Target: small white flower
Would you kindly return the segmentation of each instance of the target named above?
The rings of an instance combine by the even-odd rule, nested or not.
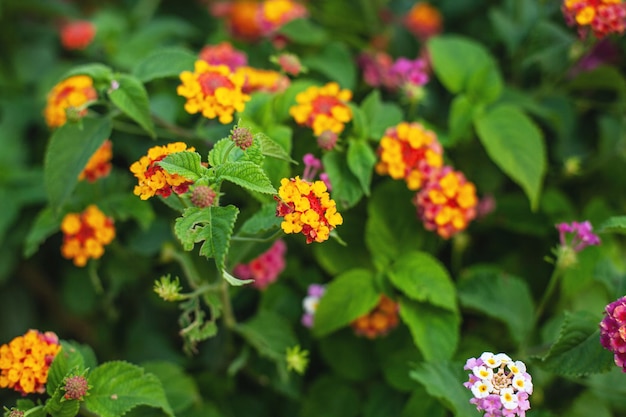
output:
[[[526,370],[526,368],[525,364],[521,361],[517,361],[513,362],[509,362],[507,366],[510,371],[515,375],[523,374]]]
[[[476,382],[472,385],[471,390],[475,398],[484,398],[488,396],[492,391],[493,387],[490,381],[485,380],[481,380]]]
[[[499,353],[495,355],[495,358],[500,361],[501,364],[508,364],[512,362],[512,360],[507,354],[503,353]]]
[[[320,301],[319,297],[312,296],[308,296],[303,299],[303,307],[306,313],[314,314],[316,311]]]
[[[518,404],[518,400],[517,395],[513,393],[513,388],[504,388],[500,390],[500,399],[503,405],[506,409],[511,410],[517,408]]]
[[[501,363],[501,359],[496,357],[493,353],[489,352],[484,352],[481,356],[480,358],[487,367],[494,368],[499,367]]]
[[[477,366],[472,369],[473,374],[480,379],[485,380],[491,380],[493,376],[493,370],[491,369],[481,365],[482,366]]]

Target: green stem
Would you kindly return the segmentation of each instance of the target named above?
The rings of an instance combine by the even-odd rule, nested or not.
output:
[[[104,291],[101,280],[97,272],[96,262],[91,262],[89,268],[88,273],[96,294],[103,294]]]
[[[26,417],[30,415],[31,414],[36,413],[40,410],[44,408],[43,404],[38,406],[36,406],[24,412],[24,417]]]
[[[231,241],[241,241],[260,242],[260,243],[264,242],[268,242],[274,240],[279,234],[283,234],[281,229],[279,229],[271,235],[265,238],[248,237],[240,236],[235,235],[231,237]]]
[[[226,280],[222,279],[221,287],[222,305],[222,309],[224,321],[225,326],[229,329],[234,329],[237,324],[232,308],[229,291],[229,285]]]
[[[562,274],[562,268],[556,265],[551,276],[547,287],[543,294],[542,298],[539,304],[535,313],[535,323],[538,323],[542,315],[547,304],[553,293],[556,288]]]
[[[227,162],[228,155],[230,154],[230,153],[235,147],[236,146],[234,142],[232,142],[229,147],[226,151],[222,159],[222,164],[226,162]]]

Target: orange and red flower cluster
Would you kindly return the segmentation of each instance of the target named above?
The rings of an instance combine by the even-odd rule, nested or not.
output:
[[[158,162],[164,159],[167,155],[187,150],[194,151],[193,147],[187,148],[186,144],[182,142],[176,142],[163,146],[156,146],[149,149],[147,155],[142,157],[130,166],[130,170],[138,180],[138,184],[134,188],[134,194],[139,196],[143,200],[158,195],[166,198],[171,195],[172,191],[178,194],[182,194],[187,192],[192,182],[177,174],[170,174],[159,166]]]
[[[435,35],[439,34],[442,30],[442,16],[438,9],[425,2],[417,2],[408,12],[404,19],[404,24],[406,28],[418,38],[423,41]]]
[[[94,87],[92,78],[86,75],[77,75],[68,78],[55,85],[47,97],[47,104],[44,113],[47,125],[51,128],[55,128],[61,126],[67,122],[68,118],[75,119],[85,116],[87,113],[87,107],[97,99],[97,93]]]
[[[43,333],[31,329],[26,334],[17,337],[7,344],[0,345],[0,388],[10,388],[24,395],[32,393],[45,393],[45,385],[47,381],[49,368],[53,360],[61,348],[58,338],[52,331]]]
[[[191,114],[201,113],[205,117],[212,119],[217,117],[222,124],[232,123],[234,113],[243,111],[246,103],[251,97],[243,92],[245,78],[243,74],[233,73],[227,65],[211,65],[203,60],[195,61],[194,72],[184,71],[180,74],[182,84],[178,86],[177,93],[187,99],[184,109]]]
[[[343,218],[337,211],[335,201],[330,198],[325,183],[321,181],[310,182],[296,177],[291,179],[283,178],[278,191],[279,197],[275,197],[278,202],[276,215],[284,218],[280,226],[286,234],[301,233],[306,236],[306,243],[322,242],[328,239],[331,231],[338,225],[343,224]]]
[[[86,48],[91,43],[95,36],[96,32],[96,27],[92,22],[84,20],[78,20],[65,23],[60,30],[61,42],[64,48],[70,50],[81,50]]]
[[[104,246],[112,242],[115,236],[115,231],[113,219],[106,216],[96,205],[90,205],[81,213],[68,213],[63,219],[61,223],[61,230],[64,234],[63,243],[61,249],[62,256],[68,259],[72,259],[75,266],[84,267],[89,259],[99,259],[104,253]]]
[[[411,190],[418,191],[412,202],[417,206],[417,213],[427,230],[435,231],[442,237],[446,239],[466,228],[470,221],[476,217],[476,208],[478,201],[474,184],[466,180],[462,173],[454,171],[451,166],[443,166],[443,150],[437,139],[436,134],[417,123],[402,122],[396,126],[388,128],[380,142],[378,150],[379,161],[376,166],[376,171],[381,175],[388,175],[395,179],[403,179]]]
[[[626,28],[626,4],[619,0],[564,0],[562,10],[566,20],[571,25],[576,25],[579,27],[581,36],[585,36],[588,29],[591,29],[595,37],[602,38],[611,33],[615,33],[622,34]]]
[[[380,298],[378,305],[369,313],[357,319],[350,324],[356,334],[364,336],[370,339],[385,335],[399,324],[398,311],[398,304],[383,294]]]
[[[79,180],[85,179],[90,182],[94,182],[98,179],[108,176],[112,168],[111,160],[112,158],[112,143],[110,140],[106,140],[101,146],[90,158],[85,167],[79,176]]]
[[[335,82],[331,82],[321,87],[311,86],[304,91],[297,94],[296,99],[297,104],[290,108],[290,114],[299,125],[303,125],[312,128],[314,136],[319,136],[327,130],[339,135],[344,130],[345,124],[349,122],[352,118],[352,112],[348,104],[352,97],[352,92],[347,89],[341,89],[339,85]]]

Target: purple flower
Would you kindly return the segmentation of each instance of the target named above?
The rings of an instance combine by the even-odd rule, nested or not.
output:
[[[621,298],[607,305],[605,309],[605,315],[600,324],[600,341],[603,347],[613,352],[615,364],[621,368],[623,372],[626,372],[626,296]]]
[[[311,328],[313,325],[315,313],[317,309],[320,299],[324,295],[325,291],[325,286],[318,284],[312,284],[308,287],[307,296],[303,300],[303,305],[304,313],[301,319],[301,323],[306,327]]]
[[[579,252],[588,246],[595,245],[599,245],[601,242],[598,236],[592,233],[592,225],[588,220],[580,223],[575,221],[570,224],[564,223],[557,224],[556,227],[559,233],[561,247],[569,247],[576,252]],[[573,236],[568,236],[566,235],[573,232]]]
[[[391,67],[390,72],[398,81],[398,85],[401,86],[407,83],[416,86],[421,86],[427,83],[429,79],[427,71],[428,67],[426,62],[423,58],[418,58],[414,60],[410,60],[400,56]]]

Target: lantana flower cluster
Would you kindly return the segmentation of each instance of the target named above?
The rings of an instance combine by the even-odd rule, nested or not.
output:
[[[603,347],[613,352],[615,364],[622,369],[622,372],[626,372],[626,297],[622,297],[611,303],[605,307],[605,315],[600,324],[600,341]]]
[[[170,154],[185,151],[195,151],[193,147],[187,148],[186,144],[182,142],[176,142],[161,146],[156,146],[149,149],[147,155],[142,157],[130,166],[130,170],[138,180],[138,184],[134,188],[134,194],[145,200],[156,195],[163,197],[167,197],[171,195],[172,191],[178,194],[183,194],[187,192],[192,182],[177,174],[171,174],[161,168],[157,163]]]
[[[307,296],[303,300],[303,307],[304,313],[301,319],[301,323],[306,327],[310,328],[313,327],[315,314],[317,310],[320,300],[324,294],[326,289],[324,285],[318,284],[310,284],[307,291]]]
[[[271,247],[260,255],[246,264],[240,264],[235,267],[233,271],[236,276],[241,279],[253,279],[252,285],[256,288],[262,290],[268,287],[271,283],[275,282],[286,266],[285,257],[287,247],[284,241],[279,239],[275,241]]]
[[[443,21],[442,16],[438,9],[426,2],[420,2],[415,3],[405,16],[403,22],[406,28],[419,39],[424,42],[429,38],[440,33],[443,29]]]
[[[585,248],[589,246],[599,245],[601,242],[599,237],[593,233],[590,221],[578,222],[574,221],[570,223],[560,223],[555,226],[559,232],[559,246],[556,248],[555,253],[557,260],[557,267],[567,268],[577,263],[577,254]]]
[[[42,333],[32,329],[22,336],[18,336],[8,343],[0,346],[0,388],[7,388],[12,389],[24,395],[34,393],[45,393],[45,385],[47,381],[49,368],[54,358],[61,349],[58,338],[55,333],[51,332]]]
[[[352,97],[352,92],[347,89],[343,89],[335,82],[330,82],[321,87],[312,86],[296,95],[296,105],[291,107],[289,113],[295,120],[297,124],[311,128],[315,137],[320,136],[323,132],[328,131],[332,132],[338,135],[344,130],[345,126],[352,118],[352,112],[348,104]]]
[[[338,225],[343,224],[343,217],[337,212],[336,203],[330,197],[325,183],[321,181],[309,182],[297,176],[293,179],[283,178],[278,191],[276,216],[283,217],[281,224],[282,229],[286,234],[301,233],[306,237],[306,243],[322,242],[328,239],[332,230]]]
[[[82,50],[88,47],[93,40],[96,34],[96,26],[91,22],[87,20],[75,20],[63,24],[60,29],[61,45],[68,50]]]
[[[429,65],[426,59],[421,57],[411,59],[404,57],[399,57],[394,61],[388,53],[381,51],[365,52],[359,56],[358,62],[363,72],[364,81],[369,85],[373,87],[383,87],[390,91],[394,91],[401,90],[410,100],[419,98],[418,91],[422,91],[422,86],[428,83],[430,70]]]
[[[94,182],[98,179],[108,176],[112,168],[111,160],[113,155],[112,150],[112,143],[109,139],[105,141],[92,156],[91,156],[82,172],[79,175],[79,180],[85,179],[90,182]]]
[[[65,124],[68,119],[73,120],[83,117],[87,114],[87,107],[97,99],[98,95],[93,83],[93,79],[86,75],[76,75],[68,78],[55,85],[49,93],[47,97],[47,103],[44,112],[47,125],[51,128],[59,127]]]
[[[474,396],[470,401],[486,417],[517,416],[524,417],[530,408],[529,396],[533,393],[532,377],[526,370],[526,365],[521,361],[514,361],[507,355],[503,353],[494,354],[490,352],[485,352],[478,358],[469,358],[463,369],[471,371],[468,381],[463,385],[471,391]]]
[[[112,218],[106,216],[97,206],[92,204],[87,207],[82,213],[70,213],[66,214],[61,223],[61,230],[64,235],[61,250],[62,255],[67,259],[72,259],[75,266],[84,267],[89,259],[99,259],[104,253],[104,247],[113,241],[115,234],[114,222]]]
[[[590,29],[596,38],[602,38],[612,33],[622,34],[626,28],[626,4],[621,0],[564,0],[562,7],[563,14],[568,24],[574,26],[578,26],[581,37],[583,38]]]
[[[351,323],[351,327],[357,335],[365,336],[366,338],[373,339],[385,335],[391,330],[397,326],[399,322],[398,312],[399,308],[398,304],[387,296],[383,294],[380,298],[378,305],[372,311],[365,315],[360,317]]]

